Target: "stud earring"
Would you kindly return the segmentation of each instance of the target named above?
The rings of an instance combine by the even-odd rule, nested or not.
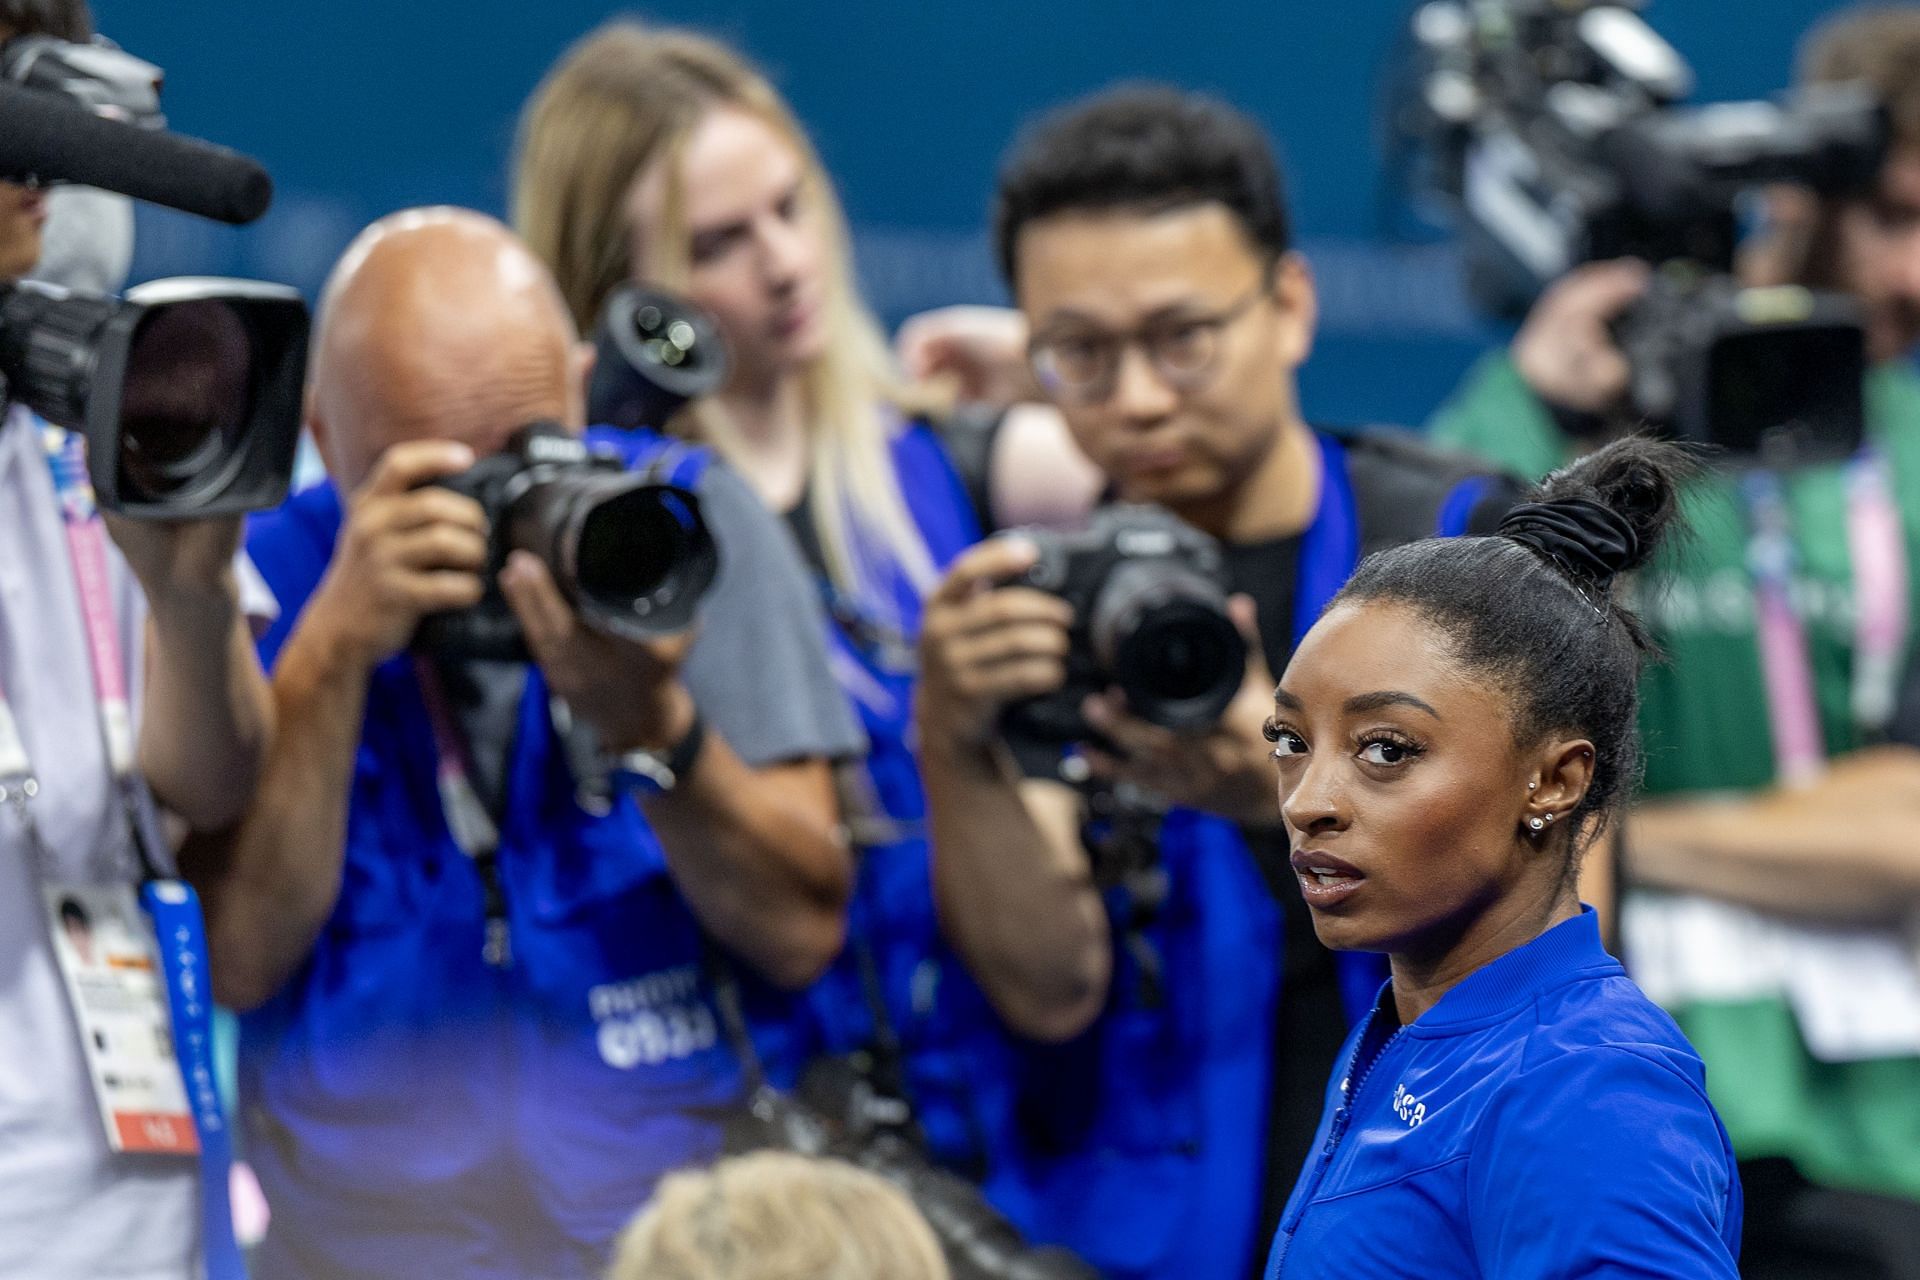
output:
[[[1550,813],[1545,815],[1544,822],[1549,825],[1555,818],[1555,814]]]
[[[1545,826],[1545,822],[1540,816],[1536,816],[1529,819],[1528,825],[1533,832],[1537,833],[1542,831]]]
[[[1529,792],[1537,790],[1538,782],[1534,781],[1529,783]]]

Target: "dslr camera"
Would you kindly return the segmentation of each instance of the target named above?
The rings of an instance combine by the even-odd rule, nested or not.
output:
[[[1009,728],[1051,742],[1098,741],[1079,709],[1087,696],[1116,686],[1124,692],[1131,714],[1173,730],[1211,727],[1239,690],[1245,676],[1246,644],[1227,611],[1227,579],[1221,550],[1212,539],[1157,506],[1115,503],[1096,510],[1084,531],[1064,534],[1041,530],[1022,533],[1040,549],[1036,563],[1012,584],[1044,590],[1070,603],[1074,612],[1066,683],[1057,691],[1010,706],[1005,716]]]
[[[808,1069],[797,1091],[790,1095],[763,1085],[754,1092],[743,1111],[730,1117],[728,1149],[736,1152],[767,1148],[848,1161],[883,1177],[907,1193],[938,1238],[954,1280],[1097,1280],[1097,1273],[1071,1252],[1057,1247],[1032,1247],[971,1183],[930,1163],[915,1137],[908,1103],[876,1083],[865,1055],[822,1059]]]
[[[489,522],[486,596],[472,608],[432,615],[423,621],[415,643],[438,657],[526,662],[529,654],[518,621],[496,583],[511,551],[528,550],[545,564],[563,595],[586,622],[608,634],[643,641],[681,632],[693,623],[698,603],[718,572],[718,553],[693,492],[658,480],[650,471],[631,472],[615,453],[593,450],[585,440],[554,423],[534,423],[517,432],[508,448],[439,483],[478,502]]]
[[[298,439],[308,326],[307,308],[295,289],[256,282],[196,278],[154,281],[118,297],[82,294],[34,283],[0,284],[0,401],[19,401],[49,422],[84,434],[95,497],[103,508],[129,516],[168,519],[228,515],[277,505],[289,487]],[[102,40],[82,45],[34,35],[0,43],[0,180],[38,184],[85,172],[91,184],[140,196],[170,195],[179,207],[198,207],[193,184],[207,172],[246,178],[251,202],[233,221],[259,216],[271,190],[264,174],[244,158],[163,132],[158,100],[160,71]]]
[[[1422,185],[1440,196],[1462,229],[1471,291],[1494,314],[1516,318],[1554,280],[1584,262],[1634,256],[1654,266],[1650,289],[1617,321],[1615,336],[1631,367],[1626,412],[1684,440],[1714,444],[1740,456],[1804,462],[1849,456],[1861,442],[1864,338],[1856,303],[1844,295],[1795,287],[1745,288],[1733,278],[1741,195],[1766,184],[1796,184],[1829,198],[1864,190],[1876,180],[1889,137],[1882,107],[1856,86],[1812,87],[1782,102],[1752,101],[1685,106],[1693,75],[1678,53],[1639,16],[1640,0],[1434,0],[1419,7],[1413,20],[1414,61],[1389,129],[1423,158]]]

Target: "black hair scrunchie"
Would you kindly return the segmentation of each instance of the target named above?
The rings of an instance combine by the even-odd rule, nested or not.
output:
[[[1542,502],[1521,504],[1511,509],[1499,524],[1495,533],[1542,553],[1570,574],[1604,593],[1608,590],[1617,574],[1638,560],[1639,540],[1635,530],[1617,511],[1586,498],[1568,497]]]

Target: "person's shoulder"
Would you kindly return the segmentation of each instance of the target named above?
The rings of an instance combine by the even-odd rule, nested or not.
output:
[[[1583,978],[1541,995],[1535,1004],[1535,1019],[1512,1086],[1529,1092],[1571,1089],[1593,1107],[1612,1109],[1625,1097],[1659,1094],[1696,1098],[1706,1106],[1705,1065],[1674,1020],[1620,971]]]
[[[1520,497],[1522,486],[1517,478],[1470,454],[1441,446],[1410,430],[1390,425],[1326,430],[1343,448],[1367,551],[1435,535],[1486,532]]]

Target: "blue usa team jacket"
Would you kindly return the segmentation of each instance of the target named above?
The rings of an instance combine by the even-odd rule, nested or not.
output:
[[[1553,1277],[1734,1277],[1743,1205],[1731,1145],[1705,1093],[1703,1065],[1672,1020],[1645,997],[1601,946],[1595,915],[1588,909],[1470,975],[1409,1027],[1396,1024],[1389,987],[1373,1015],[1350,1036],[1330,1085],[1316,1146],[1289,1201],[1268,1263],[1267,1280],[1336,1276],[1343,1280],[1401,1277],[1542,1280]]]

